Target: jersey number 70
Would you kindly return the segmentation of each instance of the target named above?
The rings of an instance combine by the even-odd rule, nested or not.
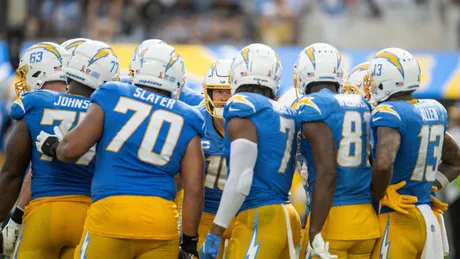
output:
[[[164,166],[169,162],[179,138],[183,126],[184,120],[180,115],[164,110],[158,109],[151,114],[149,123],[144,134],[144,136],[138,150],[138,157],[141,161],[160,166]],[[125,114],[130,110],[134,112],[131,117],[119,131],[106,148],[107,151],[117,152],[131,136],[134,132],[146,119],[150,114],[152,109],[152,105],[147,104],[121,96],[118,102],[114,109],[114,111]],[[157,141],[164,122],[170,123],[170,127],[160,153],[153,152],[153,149]]]

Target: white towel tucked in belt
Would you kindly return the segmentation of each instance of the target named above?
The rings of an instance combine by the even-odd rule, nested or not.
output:
[[[440,225],[431,208],[429,205],[423,204],[425,205],[418,205],[417,207],[423,216],[425,221],[426,229],[426,236],[425,245],[422,254],[421,259],[442,259],[444,254],[441,233],[441,229]]]

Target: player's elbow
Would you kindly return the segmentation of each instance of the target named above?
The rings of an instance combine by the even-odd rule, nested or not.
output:
[[[373,162],[373,168],[372,166],[373,173],[373,177],[386,179],[389,174],[391,174],[392,168],[393,168],[393,164],[392,164],[387,161],[381,160],[382,159],[378,159]]]
[[[8,187],[10,183],[15,181],[16,180],[21,178],[21,174],[17,172],[18,171],[10,168],[7,168],[7,165],[5,165],[0,171],[0,186],[2,186],[1,190],[2,189],[3,191],[3,187]]]

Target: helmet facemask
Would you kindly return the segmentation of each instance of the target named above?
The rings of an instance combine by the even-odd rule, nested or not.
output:
[[[29,66],[26,64],[24,64],[24,65],[18,68],[15,73],[19,77],[19,81],[15,83],[15,88],[16,96],[18,97],[24,93],[28,92],[30,91],[30,87],[27,83],[26,77],[29,70]]]
[[[228,98],[226,99],[230,98],[231,94],[231,89],[230,84],[220,85],[207,85],[203,84],[204,90],[204,95],[206,107],[207,112],[212,116],[216,118],[221,119],[223,118],[223,110],[225,103],[226,105],[227,100],[223,101],[217,100],[213,100],[212,95],[213,97],[213,91],[217,90],[221,90],[228,91]]]

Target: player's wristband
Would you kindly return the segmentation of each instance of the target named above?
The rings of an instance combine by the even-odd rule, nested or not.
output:
[[[11,220],[18,224],[22,224],[22,220],[23,218],[24,212],[21,208],[17,207],[16,207],[11,217]]]
[[[53,136],[51,136],[46,139],[41,148],[44,155],[52,157],[54,158],[58,158],[56,156],[56,150],[60,143],[57,137]]]
[[[198,256],[197,249],[197,245],[199,238],[199,236],[198,235],[193,237],[183,234],[182,236],[182,240],[181,249],[185,252],[195,255],[197,258]]]
[[[436,174],[435,179],[441,184],[442,188],[445,188],[450,182],[447,177],[443,174],[441,172],[437,171]]]

